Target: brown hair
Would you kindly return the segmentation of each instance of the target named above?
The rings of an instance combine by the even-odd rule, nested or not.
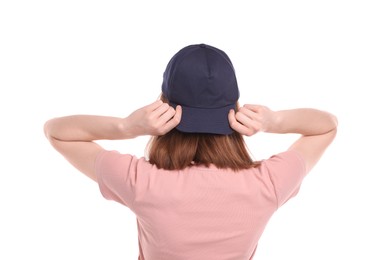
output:
[[[156,165],[159,168],[170,170],[180,170],[193,165],[203,165],[208,166],[213,163],[217,168],[229,168],[236,171],[243,169],[249,169],[260,164],[252,160],[248,151],[242,135],[236,131],[229,135],[223,135],[199,133],[184,133],[174,129],[164,135],[152,137],[147,148],[148,152],[149,162]],[[161,100],[168,102],[162,95]]]
[[[229,168],[235,170],[248,169],[258,165],[258,163],[252,160],[246,148],[243,137],[239,133],[235,132],[229,135],[204,134],[198,133],[183,133],[175,129],[162,136],[158,136],[152,137],[148,147],[149,162],[156,165],[159,168],[170,170],[179,170],[193,165],[203,165],[208,166],[212,163],[219,168]]]

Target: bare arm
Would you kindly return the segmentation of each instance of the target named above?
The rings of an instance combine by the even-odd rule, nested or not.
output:
[[[288,110],[272,111],[267,107],[256,105],[245,105],[239,109],[237,113],[230,111],[229,116],[229,121],[232,128],[242,134],[250,136],[259,131],[271,133],[294,133],[301,134],[301,137],[288,148],[291,150],[296,150],[305,160],[307,173],[313,168],[329,145],[333,140],[337,131],[337,120],[335,116],[327,112],[309,108],[304,108]]]
[[[60,153],[75,167],[89,177],[96,181],[96,176],[94,168],[95,159],[97,155],[103,148],[92,141],[105,139],[112,140],[133,138],[140,135],[162,135],[169,131],[179,123],[181,115],[181,108],[178,106],[176,110],[161,101],[157,101],[153,103],[137,110],[125,118],[85,115],[76,115],[52,119],[46,122],[44,129],[45,135],[56,150]]]

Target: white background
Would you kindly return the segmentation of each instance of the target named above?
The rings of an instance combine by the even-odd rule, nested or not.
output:
[[[190,1],[12,1],[0,2],[0,116],[1,120],[0,237],[0,259],[138,259],[136,216],[128,209],[101,197],[97,185],[71,167],[48,143],[43,134],[44,122],[53,117],[74,114],[96,114],[122,117],[157,98],[160,92],[163,71],[172,55],[184,46],[195,43],[206,43],[224,50],[232,59],[238,78],[242,103],[264,104],[275,110],[300,107],[313,107],[329,111],[337,115],[340,124],[338,136],[317,166],[305,180],[298,196],[282,207],[270,221],[261,239],[254,259],[386,259],[385,160],[385,127],[386,45],[386,9],[383,1],[328,0],[324,1]],[[286,149],[296,136],[259,134],[246,140],[256,160]],[[148,137],[125,141],[102,142],[107,149],[115,149],[142,156]]]

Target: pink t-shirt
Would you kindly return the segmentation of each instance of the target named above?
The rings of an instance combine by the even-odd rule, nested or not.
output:
[[[297,194],[301,183],[306,174],[304,162],[298,153],[294,151],[289,151],[281,153],[263,161],[259,167],[234,173],[233,171],[218,169],[213,165],[209,167],[201,166],[194,166],[178,171],[173,171],[158,169],[143,158],[137,158],[131,155],[119,153],[115,151],[103,151],[98,156],[96,162],[96,171],[101,192],[106,199],[114,200],[128,207],[136,214],[137,218],[139,249],[139,260],[241,260],[251,260],[255,252],[259,239],[268,221],[274,212],[289,199]]]

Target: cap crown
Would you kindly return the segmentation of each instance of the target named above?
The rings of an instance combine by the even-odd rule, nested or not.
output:
[[[190,45],[182,49],[174,55],[168,64],[163,76],[162,92],[172,106],[176,108],[177,104],[182,106],[182,115],[180,123],[176,128],[183,132],[198,133],[231,134],[233,131],[229,125],[228,118],[229,109],[235,109],[237,101],[239,97],[239,92],[234,69],[230,60],[226,53],[212,46],[201,44],[195,45]]]
[[[164,75],[164,81],[162,87],[163,92],[170,102],[179,105],[195,108],[218,108],[233,104],[239,99],[239,92],[236,78],[233,66],[229,58],[223,51],[211,46],[203,44],[198,45],[191,45],[184,48],[175,55],[169,63]]]

